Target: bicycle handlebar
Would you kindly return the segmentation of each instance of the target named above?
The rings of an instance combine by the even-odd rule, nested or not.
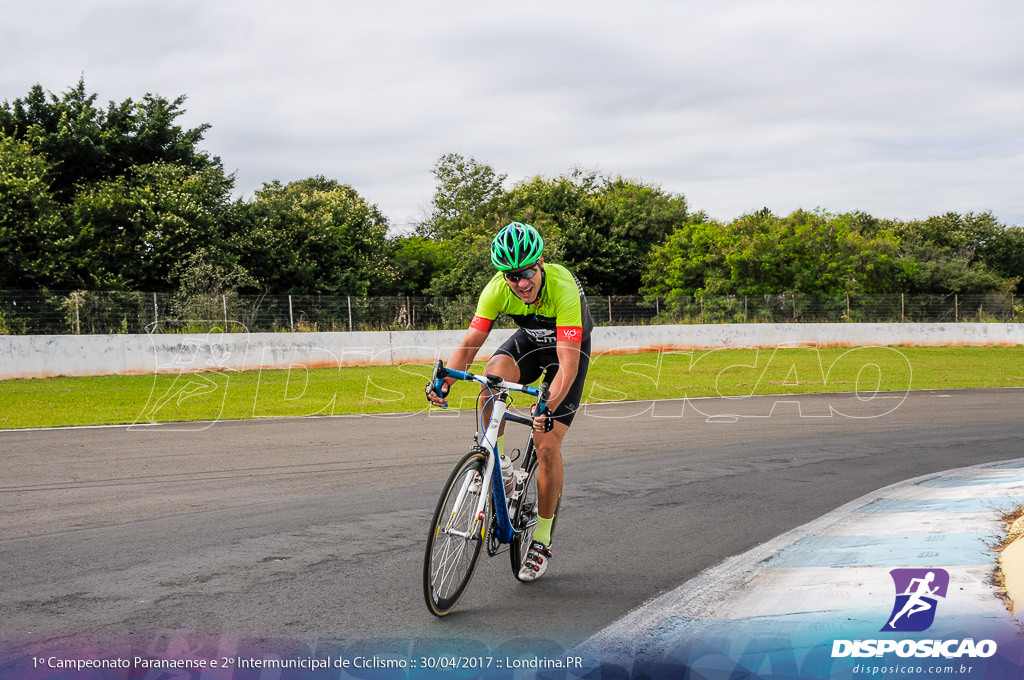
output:
[[[479,376],[470,372],[445,367],[442,361],[438,360],[435,364],[431,381],[435,392],[440,396],[446,377],[456,380],[476,382],[490,389],[522,392],[538,398],[536,412],[541,414],[546,406],[546,402],[550,399],[550,384],[547,380],[537,387],[507,381],[498,376],[487,374]]]

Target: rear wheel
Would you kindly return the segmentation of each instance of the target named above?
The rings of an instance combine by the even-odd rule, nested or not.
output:
[[[526,479],[524,489],[518,500],[516,512],[511,521],[516,532],[512,540],[509,553],[513,573],[519,580],[519,573],[530,546],[534,529],[537,523],[538,511],[538,499],[536,483],[537,465],[535,452],[530,451],[526,458],[529,473]]]
[[[429,609],[435,616],[444,616],[454,608],[464,593],[476,568],[483,544],[483,530],[486,520],[479,522],[476,514],[480,497],[488,491],[488,483],[483,478],[487,452],[482,449],[474,449],[467,454],[454,469],[446,484],[436,507],[426,548],[423,571],[424,596]]]

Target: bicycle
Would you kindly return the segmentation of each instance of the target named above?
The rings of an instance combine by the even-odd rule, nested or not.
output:
[[[540,413],[549,397],[547,374],[539,387],[509,382],[490,374],[478,375],[445,367],[439,360],[435,365],[431,380],[438,394],[445,378],[478,383],[490,392],[491,415],[481,441],[479,400],[477,410],[477,428],[473,446],[454,468],[443,489],[434,512],[424,560],[423,575],[424,598],[431,613],[440,617],[451,612],[464,594],[473,575],[485,546],[489,556],[496,556],[504,545],[508,545],[512,570],[517,579],[531,542],[538,515],[536,477],[538,460],[533,438],[533,419],[509,411],[509,392],[521,392],[537,398],[536,412]],[[503,422],[520,423],[531,428],[524,455],[515,449],[515,458],[509,455],[514,485],[507,495],[497,449],[497,435]]]

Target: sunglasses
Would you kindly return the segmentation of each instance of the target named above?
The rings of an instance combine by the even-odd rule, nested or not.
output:
[[[535,265],[527,269],[514,272],[505,272],[504,276],[506,280],[512,283],[516,283],[523,279],[530,280],[537,274],[539,270],[536,265]]]

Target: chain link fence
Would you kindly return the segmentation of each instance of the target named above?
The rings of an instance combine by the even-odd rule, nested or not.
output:
[[[329,332],[464,329],[473,317],[476,297],[343,297],[296,295],[241,295],[234,293],[185,297],[176,294],[90,291],[0,291],[0,334],[33,335],[208,332],[213,329],[255,332]],[[659,298],[636,296],[591,296],[587,298],[596,325],[700,324],[715,323],[963,322],[1024,322],[1024,300],[1008,294],[936,295],[817,296],[786,293],[760,296],[718,296]]]

